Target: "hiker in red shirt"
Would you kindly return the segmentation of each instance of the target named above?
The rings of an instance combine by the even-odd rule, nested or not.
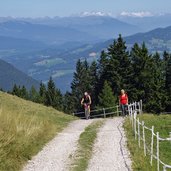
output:
[[[121,93],[119,97],[119,103],[121,108],[122,114],[122,116],[126,116],[127,112],[128,104],[128,97],[124,90],[122,88]]]

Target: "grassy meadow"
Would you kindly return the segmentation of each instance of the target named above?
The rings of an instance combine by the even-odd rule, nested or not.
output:
[[[157,169],[156,159],[153,159],[153,166],[150,165],[150,156],[147,152],[147,155],[145,158],[143,148],[143,143],[141,140],[141,146],[139,149],[138,144],[138,140],[135,140],[134,135],[133,129],[131,124],[129,118],[124,122],[124,127],[126,132],[127,140],[128,147],[130,151],[132,160],[133,161],[132,166],[133,170],[136,171],[156,171]],[[140,121],[144,121],[146,126],[150,128],[154,125],[154,133],[159,132],[159,136],[162,138],[169,138],[169,132],[171,132],[171,115],[158,115],[146,114],[142,114],[144,115],[139,115]],[[160,141],[159,145],[160,147],[160,159],[166,164],[171,165],[171,141]],[[149,148],[150,148],[151,138],[151,131],[145,129],[145,133],[146,143],[148,147]],[[156,156],[156,138],[154,138],[154,153]],[[162,165],[160,165],[160,169],[162,170],[163,169]],[[140,129],[140,132],[142,136],[142,129]],[[167,171],[171,170],[171,169],[167,169]]]
[[[65,127],[66,127],[69,122],[75,119],[71,116],[65,114],[54,109],[50,107],[45,107],[45,106],[21,99],[15,96],[10,95],[6,93],[0,92],[0,171],[15,171],[20,170],[27,161],[34,155],[50,140],[59,132]]]

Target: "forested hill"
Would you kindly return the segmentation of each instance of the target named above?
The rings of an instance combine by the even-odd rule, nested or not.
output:
[[[30,89],[33,85],[37,90],[39,86],[39,82],[26,75],[26,74],[20,71],[10,64],[2,60],[0,60],[0,88],[1,88],[6,91],[11,90],[13,88],[14,84],[22,86],[24,85],[27,89]]]
[[[130,36],[129,36],[125,38],[126,42],[133,43],[137,42],[138,43],[140,42],[141,44],[142,41],[147,42],[151,40],[152,42],[152,39],[156,39],[166,41],[170,41],[171,39],[171,26],[164,28],[158,28],[148,32],[144,33],[138,33],[134,35]]]

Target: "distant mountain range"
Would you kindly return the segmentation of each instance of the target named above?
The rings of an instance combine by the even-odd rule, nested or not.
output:
[[[74,41],[87,43],[88,42],[97,42],[101,40],[106,40],[110,38],[115,37],[119,34],[123,34],[124,36],[133,34],[139,32],[141,29],[138,27],[108,16],[109,17],[103,16],[89,16],[85,17],[66,17],[62,18],[58,17],[53,18],[25,19],[21,19],[21,18],[13,20],[8,20],[8,19],[4,22],[5,19],[0,23],[0,35],[21,38],[25,38],[38,41],[42,41],[46,43],[55,44],[60,44]]]
[[[60,26],[65,26],[65,27],[74,29],[86,33],[90,35],[93,35],[103,40],[105,40],[113,37],[113,38],[117,36],[119,34],[121,34],[125,36],[129,35],[142,31],[141,28],[132,24],[128,24],[128,23],[124,21],[124,22],[112,17],[108,16],[87,16],[89,15],[82,17],[66,17],[62,18],[58,17],[52,18],[43,18],[40,20],[32,20],[34,19],[29,20],[30,22],[35,23],[48,25],[62,27]]]
[[[156,28],[167,27],[171,25],[171,13],[165,14],[154,15],[142,17],[140,16],[141,17],[129,16],[126,15],[122,16],[118,16],[118,19],[121,21],[126,22],[133,25],[139,26],[142,30],[147,31],[149,31]]]
[[[90,35],[87,33],[76,30],[72,28],[61,26],[51,26],[40,24],[35,24],[24,21],[20,21],[12,20],[13,21],[8,21],[1,23],[0,24],[0,35],[9,37],[16,38],[26,39],[34,41],[40,41],[47,44],[48,45],[56,45],[74,41],[81,42],[93,42],[101,40],[93,35]]]
[[[14,65],[14,66],[35,79],[42,80],[46,83],[51,75],[59,88],[64,92],[70,89],[70,84],[72,80],[76,62],[79,59],[85,60],[85,58],[90,62],[98,59],[102,50],[107,48],[112,43],[114,38],[117,38],[119,33],[124,33],[123,35],[129,49],[132,47],[135,42],[140,43],[145,42],[150,52],[158,51],[162,53],[164,50],[171,51],[171,26],[164,28],[159,28],[143,33],[137,33],[147,28],[140,27],[143,25],[134,26],[137,20],[129,17],[122,17],[122,22],[109,16],[86,16],[80,17],[69,17],[59,18],[61,17],[50,18],[26,19],[0,18],[0,58]],[[140,20],[146,22],[147,18],[144,17]],[[128,36],[131,32],[136,34]],[[130,18],[129,19],[126,24],[126,18]],[[168,19],[163,23],[167,24]],[[153,27],[155,22],[152,22]]]
[[[48,46],[44,44],[44,43],[36,41],[34,41],[27,39],[16,38],[4,36],[0,36],[0,50],[5,50],[9,49],[18,50],[24,50],[28,52],[29,51],[37,50],[39,49],[43,49],[47,47]]]
[[[2,60],[0,60],[0,88],[1,88],[6,91],[12,90],[12,89],[14,85],[15,84],[19,86],[19,84],[22,88],[23,84],[27,89],[30,89],[32,85],[33,86],[37,89],[39,88],[39,82],[23,73],[23,72],[20,71],[10,64]]]

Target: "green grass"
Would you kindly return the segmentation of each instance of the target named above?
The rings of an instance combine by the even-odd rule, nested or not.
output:
[[[97,136],[98,129],[102,126],[103,122],[101,119],[100,121],[96,121],[92,123],[92,124],[87,127],[86,128],[85,130],[80,136],[78,144],[79,145],[77,153],[75,157],[75,159],[73,163],[73,168],[70,170],[75,171],[85,171],[87,169],[88,165],[88,163],[92,155],[92,153],[93,145]]]
[[[62,131],[63,128],[66,127],[69,122],[75,119],[72,116],[66,115],[51,108],[46,107],[42,105],[23,100],[17,97],[4,93],[0,92],[0,171],[16,171],[20,170],[23,166],[33,155],[37,154],[37,152],[41,150],[44,145],[56,135],[56,133]]]
[[[132,126],[129,119],[127,119],[124,124],[124,128],[125,128],[128,141],[127,143],[129,149],[131,153],[131,157],[133,162],[132,166],[133,170],[138,171],[156,171],[157,169],[156,159],[153,159],[153,165],[151,168],[150,163],[150,157],[148,153],[146,157],[144,155],[143,147],[143,143],[141,140],[141,146],[139,149],[138,144],[138,140],[135,140],[133,131]],[[159,132],[159,136],[163,138],[168,138],[169,136],[169,132],[171,132],[171,115],[159,115],[145,114],[143,115],[139,115],[140,121],[144,121],[146,126],[150,128],[154,125],[154,133]],[[171,142],[167,141],[163,142],[160,141],[160,159],[165,163],[171,165]],[[146,139],[146,143],[150,149],[151,136],[151,132],[147,130],[145,130]],[[154,138],[154,154],[156,154],[156,138]],[[142,129],[140,129],[140,132],[142,136]],[[160,169],[162,170],[162,165],[160,165]]]

